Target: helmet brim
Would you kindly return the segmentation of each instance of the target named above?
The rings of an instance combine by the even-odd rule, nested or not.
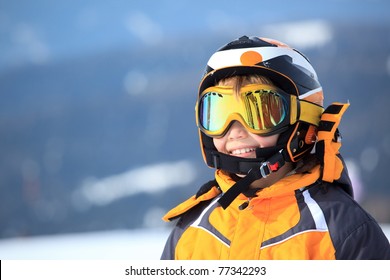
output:
[[[267,77],[278,87],[288,93],[294,95],[299,96],[299,91],[296,84],[289,78],[281,73],[263,66],[256,65],[250,66],[241,66],[235,66],[222,68],[215,70],[211,70],[208,74],[204,76],[200,84],[199,89],[199,94],[203,92],[206,88],[214,86],[221,80],[227,78],[234,76],[252,75],[255,74]]]

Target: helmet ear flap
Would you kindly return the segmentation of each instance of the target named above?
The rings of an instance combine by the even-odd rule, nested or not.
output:
[[[306,123],[302,122],[298,122],[283,134],[281,141],[287,141],[284,139],[288,138],[286,145],[287,152],[292,162],[296,162],[301,159],[301,158],[312,150],[315,144],[316,138],[317,128],[313,125]],[[292,133],[288,135],[288,133]]]

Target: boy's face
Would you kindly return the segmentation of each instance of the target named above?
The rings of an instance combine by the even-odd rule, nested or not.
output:
[[[239,121],[234,121],[224,136],[220,137],[214,137],[213,142],[216,148],[219,152],[234,156],[248,158],[256,158],[256,154],[255,149],[260,148],[272,147],[276,145],[278,140],[279,134],[268,136],[262,136],[249,132]],[[234,86],[234,79],[227,79],[224,83],[225,86]],[[242,86],[251,83],[249,80],[243,82]]]
[[[260,148],[272,147],[276,145],[278,140],[279,134],[268,136],[260,136],[247,131],[245,127],[238,121],[234,121],[224,136],[217,138],[212,138],[215,146],[219,152],[234,156],[248,158],[256,158],[256,154],[255,149]]]

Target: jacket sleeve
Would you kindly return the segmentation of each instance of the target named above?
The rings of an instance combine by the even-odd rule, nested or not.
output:
[[[371,220],[366,222],[352,232],[336,250],[336,259],[345,260],[390,260],[390,245],[389,241],[376,221]]]
[[[176,255],[177,245],[179,241],[183,234],[188,228],[198,217],[205,207],[207,207],[212,200],[202,201],[190,209],[183,213],[179,216],[175,216],[178,220],[166,242],[161,258],[161,260],[172,260],[176,259]]]
[[[176,245],[178,240],[182,234],[184,230],[176,226],[172,231],[167,240],[165,244],[165,246],[160,259],[163,260],[174,260],[175,258],[175,253]]]
[[[210,203],[212,199],[219,195],[221,192],[216,181],[212,180],[203,185],[197,193],[197,194],[193,196],[170,211],[164,216],[163,220],[167,221],[171,221],[175,219],[179,219],[172,231],[166,242],[163,252],[160,259],[163,260],[174,260],[177,244],[180,238],[188,227],[198,216],[203,209]]]

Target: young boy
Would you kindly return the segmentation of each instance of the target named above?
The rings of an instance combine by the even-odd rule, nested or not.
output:
[[[204,76],[200,84],[196,110],[196,115],[202,153],[207,165],[216,169],[215,179],[207,183],[192,197],[163,216],[165,221],[178,220],[167,242],[161,258],[166,259],[385,259],[390,259],[390,247],[389,242],[376,221],[353,200],[353,191],[344,162],[338,151],[341,145],[337,127],[348,104],[334,103],[324,111],[322,89],[315,71],[307,59],[299,52],[276,40],[243,36],[222,47],[209,59]]]

